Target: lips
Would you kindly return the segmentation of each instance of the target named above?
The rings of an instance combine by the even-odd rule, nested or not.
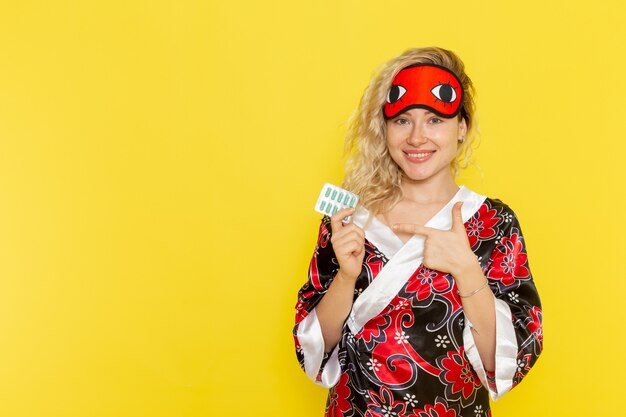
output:
[[[433,151],[403,151],[409,161],[416,162],[422,162],[427,160],[435,153],[434,149]]]

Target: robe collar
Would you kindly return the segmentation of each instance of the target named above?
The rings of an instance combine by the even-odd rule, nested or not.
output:
[[[421,266],[423,258],[424,242],[424,236],[414,235],[405,243],[386,225],[370,213],[363,207],[357,209],[353,215],[353,222],[365,230],[365,238],[383,253],[389,260],[375,278],[354,302],[347,323],[353,333],[358,333],[369,320],[380,314],[393,299],[415,271]],[[462,207],[462,217],[464,224],[475,214],[483,203],[486,197],[473,192],[464,186],[460,186],[459,190],[445,206],[427,222],[424,226],[448,231],[452,225],[452,208],[454,204],[460,201],[464,203]]]

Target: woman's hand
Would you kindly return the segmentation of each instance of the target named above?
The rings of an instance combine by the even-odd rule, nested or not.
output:
[[[356,281],[361,271],[365,251],[364,244],[364,234],[363,230],[351,222],[347,223],[341,222],[345,217],[353,214],[355,210],[350,207],[336,212],[331,218],[331,224],[332,232],[331,241],[339,266],[339,270],[325,294],[315,308],[324,340],[324,352],[331,352],[342,338],[344,324],[352,308]]]
[[[486,280],[480,265],[470,247],[462,220],[461,209],[462,203],[456,203],[452,210],[452,227],[447,232],[417,225],[405,224],[393,225],[396,230],[425,236],[423,264],[428,268],[452,274],[457,285],[464,313],[468,321],[472,323],[471,329],[477,349],[485,370],[490,372],[495,370],[496,335],[495,300],[493,293],[487,289],[480,291],[475,291],[483,288]]]
[[[464,271],[470,270],[476,266],[477,262],[476,258],[470,247],[462,218],[461,211],[462,202],[458,202],[453,206],[452,213],[452,226],[450,230],[444,231],[418,225],[410,224],[395,224],[392,228],[396,231],[417,234],[421,235],[425,237],[423,263],[427,268],[451,274],[455,278],[462,276]]]
[[[331,225],[332,231],[331,242],[340,268],[338,274],[345,279],[355,281],[361,273],[365,250],[364,245],[365,235],[362,229],[351,222],[343,223],[344,218],[353,214],[355,210],[354,208],[347,208],[338,211],[331,218]]]

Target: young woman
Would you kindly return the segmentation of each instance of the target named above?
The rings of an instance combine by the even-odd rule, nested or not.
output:
[[[489,394],[495,400],[519,383],[535,362],[542,349],[541,305],[529,268],[521,227],[513,211],[503,202],[477,194],[454,182],[459,167],[468,160],[475,129],[473,87],[462,62],[453,52],[438,48],[411,49],[386,64],[366,89],[348,133],[348,144],[353,150],[343,187],[360,196],[358,209],[346,209],[322,220],[317,245],[309,269],[309,278],[300,291],[294,333],[298,358],[307,375],[330,390],[326,410],[326,416],[445,417],[490,415]],[[352,215],[350,223],[342,220]]]

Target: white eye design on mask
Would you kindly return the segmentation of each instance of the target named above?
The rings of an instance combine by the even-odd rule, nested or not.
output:
[[[456,100],[457,96],[455,89],[449,84],[439,84],[432,89],[431,92],[436,98],[444,103],[452,103]]]
[[[389,91],[386,99],[387,103],[392,104],[396,102],[405,94],[407,90],[403,86],[399,85],[393,85],[390,89]]]

